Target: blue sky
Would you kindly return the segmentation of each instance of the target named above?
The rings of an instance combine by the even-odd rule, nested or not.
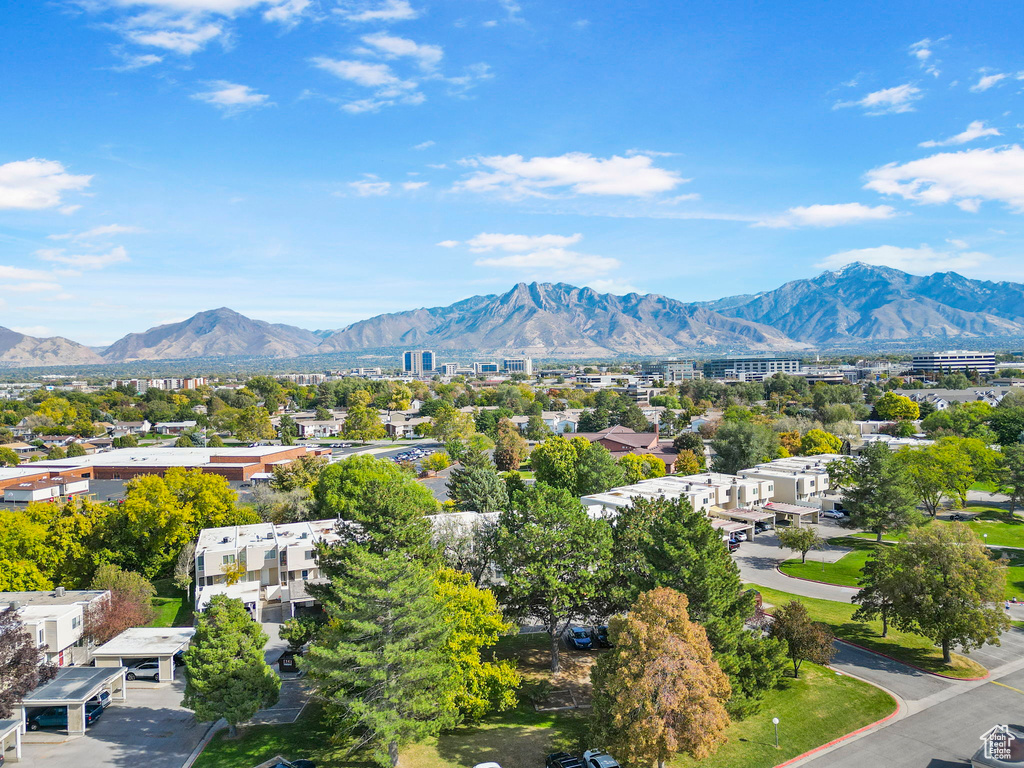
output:
[[[311,328],[335,328],[380,313],[449,303],[472,294],[502,292],[519,280],[563,281],[619,293],[637,290],[697,301],[762,290],[858,259],[922,273],[951,269],[974,278],[1024,280],[1020,218],[1024,208],[1024,52],[1020,45],[1024,6],[995,2],[865,3],[650,2],[479,0],[84,0],[8,5],[0,63],[0,326],[98,344],[211,307],[229,306],[252,317]]]

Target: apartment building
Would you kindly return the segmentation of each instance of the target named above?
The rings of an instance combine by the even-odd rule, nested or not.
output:
[[[673,476],[667,476],[641,481],[635,484],[613,488],[606,492],[585,496],[580,499],[589,512],[614,514],[618,509],[629,506],[635,497],[654,499],[662,497],[670,500],[681,499],[687,500],[695,510],[706,510],[714,506],[720,506],[725,500],[722,487]]]
[[[61,667],[73,665],[84,665],[91,661],[93,646],[83,635],[86,612],[109,599],[110,593],[105,590],[68,590],[58,587],[51,591],[0,592],[0,607],[15,606],[26,629],[36,641],[37,648],[45,646],[45,661]]]
[[[206,529],[199,534],[196,551],[197,607],[206,603],[205,588],[214,587],[216,591],[233,580],[241,587],[258,587],[260,600],[286,603],[311,602],[303,587],[305,582],[321,578],[315,557],[315,545],[322,541],[329,543],[338,541],[334,519],[276,525],[267,523]]]
[[[707,485],[716,488],[715,505],[728,510],[757,508],[773,500],[775,496],[774,480],[755,477],[743,477],[711,472],[706,472],[682,477],[683,480]]]
[[[738,471],[738,477],[770,481],[774,483],[774,501],[786,504],[794,504],[798,502],[806,502],[828,491],[831,487],[827,466],[831,462],[846,458],[836,454],[824,454],[815,456],[783,458]]]

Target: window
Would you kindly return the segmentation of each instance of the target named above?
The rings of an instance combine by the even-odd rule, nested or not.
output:
[[[197,571],[205,570],[204,563],[204,555],[199,555],[196,560]]]
[[[44,632],[41,628],[38,633],[38,645],[42,646],[45,643],[44,638]]]
[[[315,552],[312,550],[307,550],[305,553],[305,558],[306,560],[310,560],[314,559]]]
[[[81,617],[76,616],[72,618],[72,629],[77,629],[82,623]]]
[[[222,561],[223,565],[230,565],[235,563],[236,558],[234,554],[223,555]]]
[[[308,578],[309,571],[307,570],[302,570],[301,573],[301,577],[303,580],[307,580]]]
[[[272,550],[267,550],[265,553],[265,561],[276,560],[276,553]]]

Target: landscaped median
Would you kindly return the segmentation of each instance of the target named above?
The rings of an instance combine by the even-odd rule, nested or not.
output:
[[[771,607],[782,605],[792,600],[798,600],[806,606],[813,620],[827,624],[838,638],[880,653],[932,673],[963,679],[978,678],[986,675],[988,670],[968,657],[953,653],[951,666],[942,661],[942,651],[923,636],[890,629],[886,638],[881,637],[881,621],[856,621],[852,618],[857,606],[852,604],[806,597],[750,584],[761,593],[766,610],[771,611]]]
[[[885,718],[896,711],[896,703],[888,694],[872,685],[805,662],[799,679],[785,678],[782,688],[769,693],[760,712],[742,721],[733,722],[726,731],[728,742],[714,755],[700,762],[685,757],[668,763],[673,768],[769,768]],[[496,761],[504,768],[540,768],[547,754],[561,749],[577,753],[590,746],[586,741],[588,709],[539,713],[525,699],[518,709],[488,716],[479,725],[467,725],[433,739],[404,749],[400,760],[404,768],[466,768],[480,762]],[[318,703],[310,703],[295,724],[250,726],[240,729],[240,737],[232,741],[219,734],[199,757],[193,768],[250,768],[279,754],[290,759],[310,758],[321,768],[372,768],[365,756],[348,757],[345,742],[334,742],[335,732]],[[519,658],[526,680],[539,681],[544,675],[546,636],[538,634],[503,638],[498,648],[499,656]],[[779,717],[779,749],[775,749],[772,717]],[[566,654],[584,667],[591,654]]]

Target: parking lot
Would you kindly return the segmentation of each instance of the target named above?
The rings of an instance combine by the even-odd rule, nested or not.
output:
[[[208,724],[196,722],[191,711],[183,709],[180,704],[184,688],[184,678],[179,670],[173,683],[161,684],[140,681],[129,683],[127,703],[112,703],[83,736],[69,737],[60,731],[48,729],[27,735],[21,765],[42,768],[137,768],[140,764],[150,768],[180,768],[206,732]]]

